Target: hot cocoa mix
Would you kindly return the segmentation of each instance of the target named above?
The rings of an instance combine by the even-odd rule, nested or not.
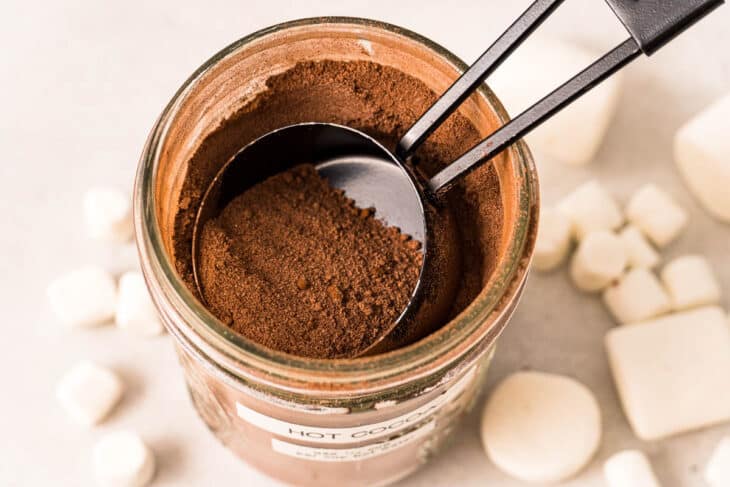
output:
[[[294,185],[288,197],[303,197],[307,204],[298,206],[287,199],[283,186],[272,192],[276,206],[243,193],[206,227],[202,240],[205,296],[211,311],[234,330],[259,343],[278,350],[309,357],[351,357],[368,345],[400,313],[413,289],[417,251],[402,242],[394,230],[383,233],[385,228],[369,215],[362,220],[353,213],[337,214],[349,206],[341,195],[314,210],[317,198],[334,196],[311,169],[298,168],[302,186]],[[178,271],[194,293],[191,254],[192,228],[199,200],[218,169],[245,144],[272,130],[289,124],[311,121],[340,123],[363,131],[391,148],[423,111],[435,101],[437,95],[420,81],[395,69],[369,62],[322,61],[301,63],[266,80],[266,89],[244,104],[205,139],[188,162],[175,222],[174,259]],[[447,195],[446,208],[453,217],[446,236],[457,243],[459,259],[435,259],[435,275],[455,274],[456,291],[442,324],[463,310],[485,285],[494,268],[502,235],[502,204],[496,171],[488,164],[470,174]],[[413,161],[422,173],[429,177],[480,140],[478,132],[466,118],[457,113],[451,116],[418,151]],[[283,242],[303,237],[294,230],[309,218],[312,233],[291,248]],[[361,234],[375,235],[379,245],[364,247],[351,241]],[[257,218],[267,212],[277,214],[277,230]],[[251,268],[253,256],[264,264],[264,268]],[[273,185],[288,184],[280,174]],[[386,277],[386,268],[398,271],[396,276]],[[333,252],[344,241],[347,252]],[[311,259],[306,258],[305,246],[310,247]],[[255,243],[254,231],[264,240]],[[439,286],[431,286],[432,298]]]

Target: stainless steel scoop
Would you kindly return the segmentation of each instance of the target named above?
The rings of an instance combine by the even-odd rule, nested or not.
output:
[[[429,268],[435,251],[432,243],[441,196],[460,179],[486,162],[643,53],[650,55],[695,22],[724,2],[719,0],[606,0],[625,26],[631,37],[458,158],[430,179],[425,180],[407,163],[408,159],[429,135],[561,4],[563,0],[536,0],[495,42],[420,118],[401,139],[394,154],[368,135],[348,127],[327,123],[306,123],[288,126],[271,132],[248,144],[221,168],[202,199],[194,226],[192,254],[195,283],[203,298],[203,287],[198,268],[200,235],[205,222],[214,217],[236,196],[248,188],[272,175],[302,163],[312,163],[331,185],[340,188],[361,207],[374,207],[378,218],[421,241],[424,258],[420,276],[407,307],[392,326],[362,354],[385,351],[422,337],[439,324],[439,313],[421,313]]]

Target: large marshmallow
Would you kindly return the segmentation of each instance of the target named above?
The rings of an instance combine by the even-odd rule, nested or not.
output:
[[[86,426],[91,426],[98,423],[105,418],[118,402],[123,393],[123,384],[116,374],[110,370],[88,361],[83,361],[74,366],[60,381],[56,390],[58,400],[69,415],[78,422]]]
[[[97,478],[100,484],[106,487],[143,487],[149,484],[155,473],[155,461],[153,453],[137,434],[125,430],[108,434],[98,441],[93,450],[93,459]]]
[[[554,269],[563,262],[569,251],[571,243],[571,222],[567,215],[560,210],[547,208],[541,210],[539,229],[535,249],[533,263],[538,270],[547,271]]]
[[[619,236],[624,243],[627,253],[629,267],[636,268],[654,268],[660,262],[660,257],[658,253],[641,232],[634,225],[628,225],[619,232]]]
[[[706,482],[712,487],[726,487],[730,486],[730,436],[723,438],[714,450],[705,468],[704,475]]]
[[[626,324],[638,322],[657,317],[670,311],[671,307],[670,298],[658,279],[650,270],[642,268],[635,268],[626,273],[620,280],[610,286],[604,291],[603,300],[610,312],[619,323]]]
[[[638,228],[655,244],[660,247],[664,247],[676,238],[688,223],[688,217],[686,211],[675,203],[670,195],[653,184],[646,184],[633,195],[626,209],[627,219]]]
[[[581,241],[572,259],[570,272],[572,280],[578,289],[588,292],[598,292],[620,277],[627,263],[626,251],[622,242],[614,233],[603,231],[591,233]]]
[[[721,291],[717,280],[708,262],[704,257],[697,255],[689,255],[676,258],[667,264],[661,272],[661,278],[671,298],[673,309],[682,310],[695,307],[719,303],[721,298]]]
[[[56,279],[48,286],[47,293],[52,310],[61,322],[65,325],[72,328],[80,328],[96,326],[110,320],[114,314],[116,302],[116,284],[111,274],[101,268],[93,267],[85,267],[70,272]]]
[[[624,450],[613,455],[604,462],[604,474],[608,487],[661,487],[652,469],[650,462],[643,452],[636,450]]]
[[[133,234],[132,205],[131,198],[127,194],[112,188],[92,188],[85,193],[83,205],[85,221],[88,235],[95,239],[109,241],[124,242],[130,239]]]
[[[162,332],[163,328],[141,273],[137,271],[131,271],[122,275],[119,282],[119,293],[117,304],[115,321],[117,326],[143,336],[151,336],[158,335]]]
[[[601,436],[601,416],[598,404],[591,391],[575,380],[562,376],[531,371],[514,373],[501,382],[492,393],[484,409],[482,421],[482,441],[487,454],[495,465],[508,474],[524,481],[547,483],[558,482],[574,475],[588,463],[597,450]]]
[[[487,81],[514,117],[597,60],[600,54],[564,41],[539,36],[522,45]],[[615,111],[620,92],[620,76],[614,76],[601,84],[529,134],[527,140],[538,154],[544,154],[553,159],[570,164],[584,164],[592,160],[600,145]]]
[[[689,188],[708,211],[717,218],[730,223],[730,151],[730,138],[727,134],[730,130],[730,93],[713,104],[684,125],[676,134],[674,144],[674,151],[676,163]]]
[[[723,311],[716,307],[706,307],[674,314],[651,321],[614,328],[608,332],[605,341],[611,370],[626,415],[636,435],[645,440],[656,440],[675,434],[730,420],[730,331]]]
[[[619,207],[615,201],[602,185],[593,179],[585,183],[563,198],[558,204],[558,209],[570,217],[574,234],[580,240],[589,233],[602,230],[616,230],[622,225],[624,218]]]

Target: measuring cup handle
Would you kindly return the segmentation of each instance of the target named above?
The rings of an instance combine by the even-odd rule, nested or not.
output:
[[[541,24],[564,0],[537,0],[499,37],[461,77],[451,85],[448,89],[410,128],[399,142],[395,152],[401,160],[406,160],[435,129],[439,127],[448,116],[459,107],[466,98]]]

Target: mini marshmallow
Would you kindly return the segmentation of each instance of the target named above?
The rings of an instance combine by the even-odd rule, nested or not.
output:
[[[704,476],[707,483],[712,487],[725,487],[730,486],[730,435],[721,440],[713,452],[710,459],[707,464],[704,471]]]
[[[730,222],[730,153],[730,140],[728,134],[730,115],[730,93],[713,104],[684,125],[676,134],[674,144],[675,161],[689,188],[710,214],[723,221]]]
[[[719,303],[722,295],[716,278],[708,262],[704,257],[697,255],[688,255],[676,258],[667,264],[661,272],[661,278],[670,295],[673,309],[678,310]]]
[[[603,230],[616,230],[623,224],[624,218],[619,207],[615,201],[608,193],[602,185],[596,181],[592,180],[580,186],[561,200],[558,205],[558,209],[566,214],[570,218],[576,238],[581,239],[591,232]]]
[[[647,322],[614,328],[607,333],[605,341],[610,366],[624,411],[636,435],[644,440],[656,440],[675,434],[730,420],[730,332],[724,312],[719,307],[706,307],[670,315]]]
[[[122,275],[119,284],[119,296],[117,302],[115,322],[117,326],[143,336],[151,336],[158,335],[162,332],[163,328],[141,273],[136,271],[130,271]]]
[[[118,190],[111,188],[92,188],[85,193],[83,204],[85,220],[88,234],[91,238],[108,241],[123,242],[127,241],[133,236],[132,202],[128,195]]]
[[[48,287],[47,292],[52,311],[63,324],[71,328],[82,328],[95,326],[110,320],[114,314],[116,302],[116,285],[111,274],[101,268],[93,267],[85,267],[70,272],[54,280]]]
[[[626,213],[629,221],[645,234],[653,243],[660,247],[664,247],[676,238],[688,223],[688,216],[684,209],[677,205],[668,194],[653,184],[646,184],[635,193],[626,208]]]
[[[635,268],[626,273],[619,281],[611,285],[604,291],[603,300],[610,312],[619,323],[624,324],[633,323],[657,317],[670,311],[671,305],[669,297],[656,276],[649,270],[642,268]]]
[[[626,251],[622,242],[615,234],[604,231],[591,233],[583,239],[573,257],[570,271],[572,279],[578,289],[588,292],[600,291],[616,279],[620,277],[627,263]]]
[[[541,209],[539,229],[535,249],[533,263],[536,269],[543,271],[548,271],[554,269],[562,263],[567,255],[570,248],[571,240],[571,223],[569,218],[561,211],[554,209]]]
[[[650,243],[646,239],[642,233],[634,225],[628,225],[619,232],[619,237],[625,245],[627,254],[629,267],[636,268],[646,268],[650,269],[655,267],[660,261],[660,257],[658,253]]]
[[[584,385],[570,378],[552,374],[531,371],[514,373],[502,381],[491,394],[483,412],[481,432],[483,445],[487,454],[495,465],[509,475],[527,482],[554,483],[571,477],[585,467],[597,450],[601,436],[601,414],[595,397]]]
[[[511,115],[515,116],[591,64],[599,57],[598,53],[565,41],[539,36],[519,48],[489,79],[489,85],[504,103]],[[575,165],[586,164],[592,160],[599,148],[615,111],[620,94],[621,76],[614,76],[601,84],[533,131],[527,138],[531,148],[558,161]]]
[[[123,384],[116,374],[105,368],[88,361],[79,363],[66,373],[57,386],[57,398],[68,414],[76,421],[86,426],[91,426],[98,423],[108,415],[121,398],[123,391]]]
[[[153,453],[137,434],[125,430],[108,434],[98,441],[93,450],[93,458],[97,479],[102,486],[109,487],[143,487],[149,484],[154,476],[155,468],[155,461]]]
[[[608,487],[661,487],[645,454],[637,450],[625,450],[611,456],[604,464],[604,474]]]

